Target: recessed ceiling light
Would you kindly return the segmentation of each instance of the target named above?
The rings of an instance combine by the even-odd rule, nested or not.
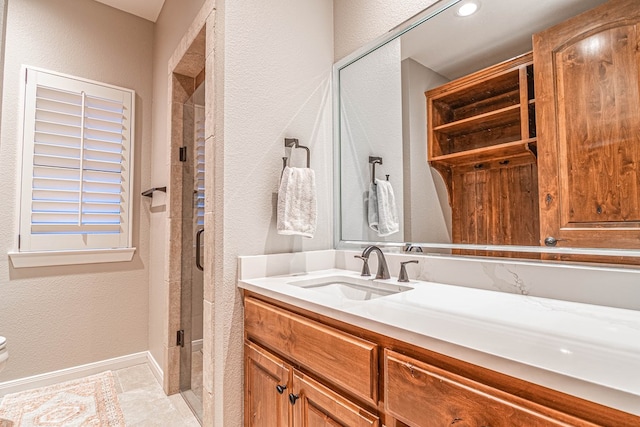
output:
[[[456,13],[457,13],[458,16],[464,17],[469,16],[476,12],[478,10],[479,6],[478,2],[472,1],[467,1],[469,2],[464,2],[458,9]]]

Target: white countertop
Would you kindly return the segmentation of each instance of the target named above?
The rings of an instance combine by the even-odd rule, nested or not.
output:
[[[359,278],[360,274],[349,270],[329,269],[306,273],[240,280],[239,287],[305,309],[450,356],[633,414],[640,415],[640,311],[630,310],[480,289],[413,280],[408,284],[412,290],[366,301],[358,301],[331,296],[290,284],[299,280],[320,279],[338,275]],[[397,284],[396,277],[382,282]]]

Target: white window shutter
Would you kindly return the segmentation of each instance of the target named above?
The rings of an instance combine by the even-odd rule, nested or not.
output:
[[[28,68],[24,100],[23,159],[20,223],[20,252],[66,250],[127,248],[131,246],[130,231],[131,226],[130,202],[133,174],[133,121],[134,91]]]

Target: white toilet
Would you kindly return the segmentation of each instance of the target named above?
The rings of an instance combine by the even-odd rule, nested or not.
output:
[[[6,338],[1,336],[0,337],[0,370],[1,372],[4,368],[9,355],[8,356],[8,351],[6,348]]]

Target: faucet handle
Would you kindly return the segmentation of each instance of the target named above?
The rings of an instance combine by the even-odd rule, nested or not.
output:
[[[358,255],[355,255],[354,258],[358,258],[362,260],[363,261],[363,265],[361,273],[361,276],[371,276],[368,263],[369,259],[366,257]]]
[[[418,260],[408,260],[410,261],[405,261],[400,263],[400,272],[398,278],[398,282],[409,282],[408,274],[407,273],[406,268],[406,264],[411,263],[418,263]]]

